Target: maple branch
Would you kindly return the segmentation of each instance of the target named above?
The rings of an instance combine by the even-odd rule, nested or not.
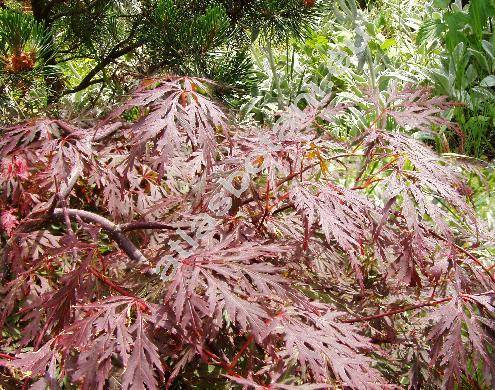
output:
[[[159,222],[149,221],[136,221],[138,222],[133,222],[119,225],[122,232],[145,229],[169,230],[173,230],[173,231],[177,230],[177,227],[174,227],[170,225]]]
[[[61,200],[65,199],[70,193],[80,177],[82,173],[81,167],[77,166],[71,171],[71,172],[69,177],[67,181],[67,184],[63,183],[64,186],[60,191],[58,195],[58,199]]]
[[[80,218],[89,222],[95,223],[101,226],[117,244],[121,250],[123,250],[132,261],[140,263],[149,264],[149,261],[143,254],[122,232],[120,226],[105,218],[97,214],[88,211],[76,209],[66,209],[67,214],[72,217]],[[53,213],[53,216],[59,218],[63,218],[64,214],[64,208],[56,208]]]
[[[430,306],[436,306],[436,305],[450,301],[453,298],[450,297],[438,300],[426,302],[414,305],[412,305],[401,308],[394,309],[383,313],[363,317],[349,318],[351,319],[341,320],[341,322],[346,323],[352,323],[365,322],[402,313],[408,311]]]
[[[24,221],[20,224],[18,229],[21,229],[21,225],[22,226],[29,222],[35,224],[28,227],[28,231],[31,231],[41,224],[49,220],[54,214],[55,209],[60,202],[65,201],[65,199],[70,193],[80,177],[82,173],[81,167],[76,166],[71,172],[66,184],[62,182],[63,186],[60,190],[56,191],[51,200],[49,205],[42,208],[36,211],[31,211],[26,217]],[[46,214],[39,218],[32,218],[33,215],[38,215],[41,213],[45,213]]]

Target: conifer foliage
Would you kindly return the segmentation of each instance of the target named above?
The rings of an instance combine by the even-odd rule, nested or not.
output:
[[[407,134],[451,125],[440,114],[452,105],[443,98],[427,98],[429,91],[409,88],[383,96],[371,91],[361,104],[367,106],[369,123],[352,142],[343,142],[329,135],[332,124],[352,116],[352,103],[335,105],[330,97],[305,96],[305,108],[289,107],[271,128],[238,124],[207,95],[211,87],[205,79],[170,77],[144,81],[128,102],[94,125],[43,118],[7,128],[0,142],[1,227],[3,236],[0,315],[2,371],[21,383],[56,389],[62,382],[77,384],[84,389],[102,389],[115,380],[122,389],[152,389],[209,382],[218,389],[223,382],[260,389],[328,388],[375,389],[393,388],[403,376],[415,390],[427,382],[450,388],[465,383],[495,386],[494,347],[494,272],[485,265],[485,245],[492,239],[470,206],[470,191],[456,166]]]
[[[39,110],[66,97],[78,101],[77,92],[99,91],[88,103],[92,107],[100,97],[104,100],[115,94],[119,96],[132,90],[140,79],[148,77],[158,71],[209,78],[223,85],[223,93],[245,91],[252,86],[254,77],[249,50],[251,44],[260,38],[285,42],[292,36],[303,37],[324,8],[322,4],[314,4],[308,8],[303,0],[177,0],[105,0],[83,1],[34,0],[28,1],[12,0],[0,7],[0,92],[0,120],[2,124],[22,113],[21,117],[37,114]],[[7,120],[1,117],[3,111],[8,116]]]

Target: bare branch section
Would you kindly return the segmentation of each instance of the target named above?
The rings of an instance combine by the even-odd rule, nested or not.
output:
[[[65,199],[70,193],[80,177],[82,173],[81,167],[77,166],[72,170],[72,171],[67,181],[67,184],[63,184],[63,186],[60,191],[59,195],[59,199]]]
[[[169,230],[176,231],[178,228],[170,225],[159,222],[137,221],[138,222],[133,222],[120,225],[121,230],[124,231],[140,230],[147,229],[152,230],[150,229],[163,230]]]
[[[131,240],[122,233],[120,226],[105,218],[97,214],[88,211],[75,209],[65,209],[65,212],[71,217],[80,218],[84,221],[97,224],[101,226],[127,255],[132,261],[144,264],[149,264],[149,261],[137,247],[133,244]],[[53,213],[54,218],[64,218],[64,208],[56,208]]]

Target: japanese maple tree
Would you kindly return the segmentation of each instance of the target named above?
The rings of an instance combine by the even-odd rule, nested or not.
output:
[[[428,90],[407,87],[382,94],[370,91],[362,102],[336,102],[331,96],[307,95],[279,115],[277,122],[268,128],[239,122],[208,96],[211,86],[207,80],[172,76],[144,81],[129,100],[96,123],[39,118],[5,129],[0,141],[0,198],[2,238],[0,326],[1,368],[15,385],[57,388],[63,383],[79,385],[84,389],[103,389],[110,385],[130,389],[233,385],[262,389],[325,388],[382,389],[407,384],[411,388],[469,386],[495,387],[494,271],[487,250],[493,239],[470,205],[471,191],[462,178],[462,166],[437,154],[414,137],[415,132],[432,132],[440,126],[456,128],[441,116],[452,104],[442,98],[430,98]],[[359,137],[344,141],[333,135],[333,125],[360,122]],[[357,103],[363,115],[359,121],[353,120]]]

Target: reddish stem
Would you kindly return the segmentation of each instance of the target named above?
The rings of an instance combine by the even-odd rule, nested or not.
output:
[[[118,285],[113,281],[101,273],[93,267],[89,265],[89,268],[92,274],[98,278],[99,280],[112,289],[118,292],[122,295],[130,297],[137,298],[137,297],[123,287]]]
[[[11,360],[15,360],[16,358],[17,357],[13,356],[3,353],[0,353],[0,358],[2,359]]]
[[[91,273],[95,276],[102,282],[106,285],[120,294],[124,296],[130,297],[136,299],[136,304],[140,311],[151,312],[146,302],[141,299],[123,287],[118,285],[113,281],[98,271],[98,270],[91,266],[89,266]]]
[[[223,360],[213,353],[206,349],[203,349],[204,353],[211,359],[212,359],[211,363],[222,368],[226,370],[228,374],[233,376],[240,377],[242,377],[238,374],[237,374],[229,364],[223,361]]]
[[[431,301],[418,304],[395,309],[382,313],[363,317],[353,318],[340,321],[346,323],[354,323],[371,321],[372,320],[390,316],[412,310],[424,307],[433,306],[450,301],[453,298],[449,297],[435,301]]]
[[[271,181],[267,180],[266,187],[265,200],[265,204],[263,214],[261,218],[259,223],[258,228],[259,229],[262,227],[265,220],[269,213],[270,208],[269,204],[270,196],[270,182]]]
[[[376,177],[377,175],[383,172],[393,165],[398,159],[398,157],[394,155],[393,160],[388,163],[381,168],[372,176],[368,178],[364,184],[360,186],[356,186],[352,188],[353,190],[360,189],[364,189],[368,187],[373,183],[381,181],[383,179],[377,178]]]
[[[479,259],[468,251],[460,246],[454,243],[430,229],[429,231],[432,235],[441,240],[450,244],[455,248],[464,254],[472,260],[485,271],[490,278],[493,283],[495,283],[495,277],[490,271],[490,269],[485,266]]]
[[[239,359],[253,341],[254,339],[254,335],[250,335],[246,342],[244,344],[239,351],[235,356],[230,364],[228,365],[229,371],[233,369],[236,365]]]

